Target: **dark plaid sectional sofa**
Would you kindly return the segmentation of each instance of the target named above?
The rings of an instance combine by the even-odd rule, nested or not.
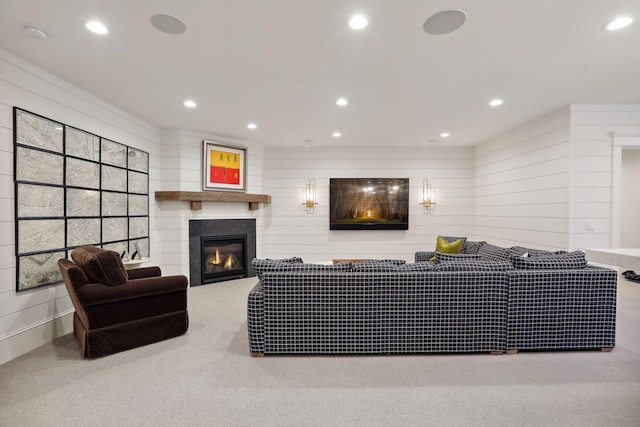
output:
[[[558,253],[519,247],[503,248],[481,242],[465,242],[462,255],[453,255],[417,252],[414,265],[394,260],[380,260],[363,263],[345,263],[334,266],[304,263],[298,258],[286,260],[254,260],[252,264],[260,279],[248,296],[248,327],[250,351],[255,357],[267,354],[373,354],[475,352],[503,353],[521,350],[610,349],[615,346],[615,329],[617,273],[613,270],[587,265],[582,252]]]

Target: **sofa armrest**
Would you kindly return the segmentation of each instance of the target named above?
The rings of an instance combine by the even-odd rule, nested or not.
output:
[[[127,273],[130,281],[131,280],[145,278],[153,277],[157,277],[161,276],[161,271],[160,267],[156,266],[151,266],[153,267],[148,267],[138,268],[127,270]]]
[[[76,290],[77,295],[79,300],[84,306],[93,305],[144,297],[182,291],[186,291],[188,284],[188,279],[182,275],[170,276],[146,278],[130,280],[121,285],[111,286],[99,283],[94,283],[86,285]]]
[[[247,315],[249,346],[251,353],[265,353],[264,325],[264,303],[262,285],[262,281],[259,281],[251,291],[248,296]]]
[[[433,251],[420,251],[415,253],[415,262],[421,262],[428,261],[435,256],[435,252]]]

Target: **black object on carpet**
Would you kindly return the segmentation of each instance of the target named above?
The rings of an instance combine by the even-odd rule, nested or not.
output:
[[[640,275],[636,274],[635,272],[631,270],[628,270],[622,273],[622,274],[625,278],[627,280],[635,282],[640,283]]]

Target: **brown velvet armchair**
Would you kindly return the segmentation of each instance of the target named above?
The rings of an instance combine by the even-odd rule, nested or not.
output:
[[[57,260],[67,289],[75,308],[73,324],[74,335],[80,346],[83,357],[90,359],[145,345],[184,334],[188,328],[187,295],[188,279],[184,276],[161,276],[160,267],[153,267],[125,270],[120,255],[115,252],[91,246],[75,248],[71,253],[72,262],[66,259]]]

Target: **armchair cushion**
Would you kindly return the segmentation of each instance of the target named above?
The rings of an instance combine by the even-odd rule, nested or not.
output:
[[[99,283],[95,283],[84,286],[76,290],[80,302],[85,306],[125,300],[128,299],[141,298],[153,295],[182,291],[188,287],[188,281],[186,277],[181,275],[175,276],[168,276],[131,280],[120,286],[114,287]]]
[[[127,273],[129,280],[133,280],[137,279],[161,276],[161,271],[160,267],[156,266],[152,266],[150,267],[144,267],[127,270]]]
[[[75,249],[70,253],[73,260],[87,275],[91,279],[96,282],[103,283],[111,286],[124,284],[129,278],[123,264],[120,254],[116,252],[102,249],[97,247],[89,246],[83,246]]]

